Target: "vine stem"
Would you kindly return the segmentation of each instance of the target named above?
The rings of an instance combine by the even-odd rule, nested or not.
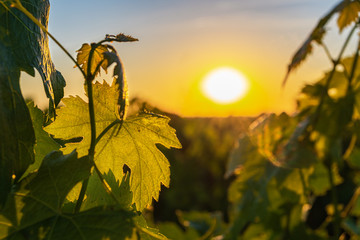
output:
[[[75,64],[81,72],[84,78],[86,78],[86,74],[85,73],[77,62],[66,49],[48,30],[26,9],[21,3],[20,0],[14,0],[16,1],[12,3],[12,5],[23,13],[32,21],[38,26],[39,26],[41,30],[49,36],[64,52]]]
[[[91,61],[94,51],[97,47],[91,46],[91,50],[89,54],[87,71],[85,81],[87,87],[88,105],[89,114],[90,120],[91,140],[90,147],[88,152],[88,156],[91,163],[95,166],[96,166],[94,160],[95,151],[96,139],[96,129],[95,114],[93,96],[92,82],[94,79],[94,77],[91,72]],[[75,209],[75,213],[78,213],[80,211],[82,203],[84,199],[88,184],[89,178],[86,178],[88,179],[83,180],[82,186],[80,192],[76,205]]]

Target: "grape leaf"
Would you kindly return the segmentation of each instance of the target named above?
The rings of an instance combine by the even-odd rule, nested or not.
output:
[[[117,180],[123,179],[123,166],[126,165],[131,169],[130,182],[130,189],[133,193],[133,202],[136,203],[136,209],[141,210],[151,203],[152,199],[158,199],[161,184],[168,186],[170,178],[170,173],[168,161],[158,148],[157,150],[156,144],[160,144],[166,147],[171,147],[180,148],[181,146],[175,134],[175,130],[168,126],[168,118],[163,116],[152,114],[144,113],[131,117],[124,121],[119,132],[118,132],[121,122],[117,117],[116,111],[117,107],[117,91],[115,83],[113,81],[111,88],[104,80],[103,84],[97,83],[93,84],[93,93],[97,134],[99,134],[114,121],[118,122],[115,127],[106,133],[97,145],[95,151],[95,161],[102,173],[106,173],[110,170],[113,172]],[[63,99],[65,107],[58,109],[58,116],[55,122],[46,127],[46,131],[52,134],[57,138],[68,139],[75,137],[83,137],[82,143],[68,143],[63,151],[70,152],[76,148],[80,156],[86,155],[90,144],[90,124],[88,118],[88,108],[87,103],[77,96]]]
[[[348,0],[344,0],[345,4],[345,5],[341,11],[340,10],[339,16],[337,22],[339,28],[339,32],[340,32],[349,25],[358,20],[358,18],[360,10],[360,2],[357,0],[352,1]]]
[[[107,47],[103,45],[99,45],[94,49],[91,62],[91,68],[89,73],[88,72],[88,61],[92,46],[86,43],[82,45],[82,46],[78,51],[77,49],[78,54],[77,55],[77,62],[86,74],[90,74],[94,75],[95,77],[99,72],[99,70],[95,73],[97,67],[101,62],[101,66],[106,72],[107,70],[107,64],[104,60],[103,53],[108,51]]]
[[[34,150],[35,148],[35,162],[29,166],[25,173],[23,174],[22,178],[23,178],[30,173],[38,169],[42,161],[47,154],[52,151],[59,150],[60,146],[60,145],[53,140],[49,135],[48,133],[43,130],[43,113],[38,107],[34,106],[34,102],[32,102],[27,103],[27,104],[33,124],[33,127],[35,132],[36,142]]]

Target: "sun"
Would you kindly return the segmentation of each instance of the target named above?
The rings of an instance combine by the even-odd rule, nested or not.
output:
[[[206,75],[203,79],[201,88],[204,95],[213,101],[220,104],[227,104],[235,102],[241,99],[245,96],[248,91],[249,87],[249,82],[247,78],[240,72],[233,68],[227,67],[222,67],[213,70]]]

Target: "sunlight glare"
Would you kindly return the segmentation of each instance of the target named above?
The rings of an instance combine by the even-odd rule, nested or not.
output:
[[[210,99],[217,103],[224,104],[232,103],[241,99],[245,96],[248,91],[249,87],[248,79],[241,73],[235,69],[227,67],[223,67],[215,69],[206,75],[202,83],[202,90],[205,95]]]

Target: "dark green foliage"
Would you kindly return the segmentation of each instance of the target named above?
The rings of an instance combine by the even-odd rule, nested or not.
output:
[[[126,113],[128,104],[127,87],[121,61],[114,47],[106,43],[113,42],[129,42],[138,40],[123,34],[107,35],[105,39],[97,43],[85,44],[79,51],[77,63],[68,53],[46,30],[49,11],[49,2],[37,0],[27,1],[11,0],[13,1],[0,1],[0,89],[0,124],[1,128],[0,157],[0,239],[137,239],[167,239],[157,230],[148,226],[140,211],[151,204],[153,198],[158,199],[161,183],[168,187],[170,178],[169,163],[157,147],[157,143],[167,147],[181,147],[174,130],[168,126],[169,118],[160,115],[147,113],[139,114],[126,119]],[[71,97],[63,100],[66,106],[57,110],[57,115],[55,120],[55,108],[63,96],[63,89],[65,82],[60,73],[56,71],[51,61],[48,46],[48,34],[65,51],[80,69],[84,77],[88,99],[88,104],[83,99]],[[34,76],[34,66],[43,78],[46,93],[50,100],[50,116],[46,115],[31,102],[26,105],[21,93],[19,83],[20,71],[25,71]],[[92,82],[102,67],[104,71],[115,62],[112,86]],[[64,146],[58,151],[60,146],[44,129],[46,118],[47,131],[55,135]],[[124,174],[124,167],[128,167],[130,171]]]

